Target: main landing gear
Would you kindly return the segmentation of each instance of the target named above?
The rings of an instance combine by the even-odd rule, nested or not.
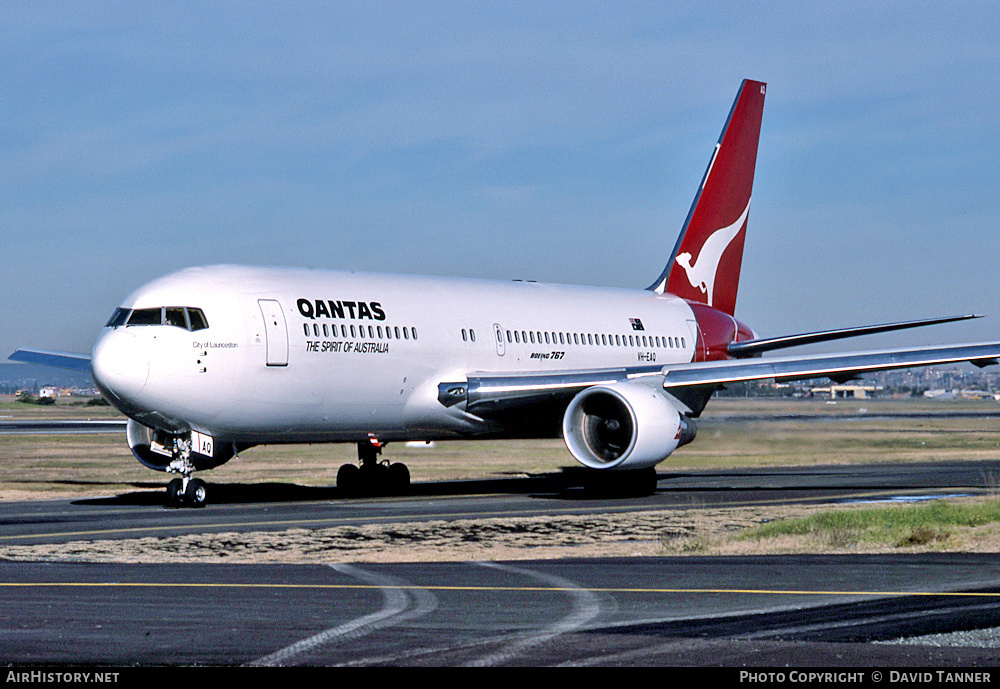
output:
[[[359,464],[345,464],[340,467],[337,476],[337,489],[349,496],[393,495],[401,495],[408,492],[410,485],[410,474],[405,464],[377,460],[383,448],[374,436],[370,436],[368,442],[358,442],[358,452]]]

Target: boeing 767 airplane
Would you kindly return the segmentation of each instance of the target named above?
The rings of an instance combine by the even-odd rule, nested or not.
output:
[[[1000,342],[820,355],[761,357],[765,353],[799,345],[965,319],[971,315],[762,338],[734,317],[766,86],[763,82],[743,81],[674,248],[660,276],[647,289],[609,289],[515,281],[510,282],[227,265],[190,268],[152,281],[130,294],[112,314],[89,356],[20,349],[9,358],[90,371],[104,396],[127,416],[127,441],[137,459],[148,468],[177,474],[166,489],[172,504],[202,505],[206,499],[206,484],[191,473],[220,466],[243,450],[258,444],[347,442],[357,444],[359,463],[341,466],[336,484],[347,493],[406,489],[410,479],[406,466],[379,460],[382,446],[391,442],[459,438],[563,438],[571,455],[604,483],[619,484],[640,493],[656,490],[655,466],[696,436],[695,422],[715,390],[737,381],[829,378],[841,382],[871,371],[954,362],[998,364]]]

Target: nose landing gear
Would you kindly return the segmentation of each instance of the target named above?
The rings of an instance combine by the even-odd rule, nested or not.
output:
[[[207,489],[204,480],[190,477],[195,468],[190,458],[191,452],[191,441],[189,437],[178,436],[174,438],[173,448],[171,452],[172,460],[165,470],[169,472],[180,473],[182,477],[171,480],[167,487],[167,504],[178,507],[182,506],[201,507],[205,505],[207,498]]]

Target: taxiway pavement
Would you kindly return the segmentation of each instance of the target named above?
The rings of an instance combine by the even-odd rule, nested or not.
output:
[[[891,556],[680,557],[500,562],[292,565],[0,563],[0,585],[5,603],[0,612],[0,633],[6,663],[225,665],[468,666],[568,665],[585,666],[847,666],[871,668],[922,665],[964,667],[997,666],[998,649],[973,646],[942,647],[873,642],[970,627],[1000,625],[1000,567],[994,555],[937,555]]]
[[[291,665],[604,665],[901,666],[997,666],[1000,652],[986,645],[939,646],[875,643],[905,637],[1000,626],[1000,561],[992,554],[604,558],[506,562],[449,562],[280,564],[0,562],[0,636],[7,663]],[[935,464],[661,473],[657,494],[639,499],[592,499],[556,476],[464,483],[418,484],[407,498],[342,500],[334,490],[286,486],[213,486],[214,503],[203,509],[167,509],[162,491],[139,491],[105,498],[0,504],[0,543],[23,544],[416,521],[421,520],[815,502],[925,499],[940,496],[991,492],[1000,462],[956,462]]]

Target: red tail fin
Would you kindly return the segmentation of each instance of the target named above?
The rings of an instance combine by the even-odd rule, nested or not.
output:
[[[751,197],[766,84],[744,79],[670,260],[658,280],[649,289],[660,293],[668,292],[689,300],[704,303],[729,314],[734,314],[748,216]]]

